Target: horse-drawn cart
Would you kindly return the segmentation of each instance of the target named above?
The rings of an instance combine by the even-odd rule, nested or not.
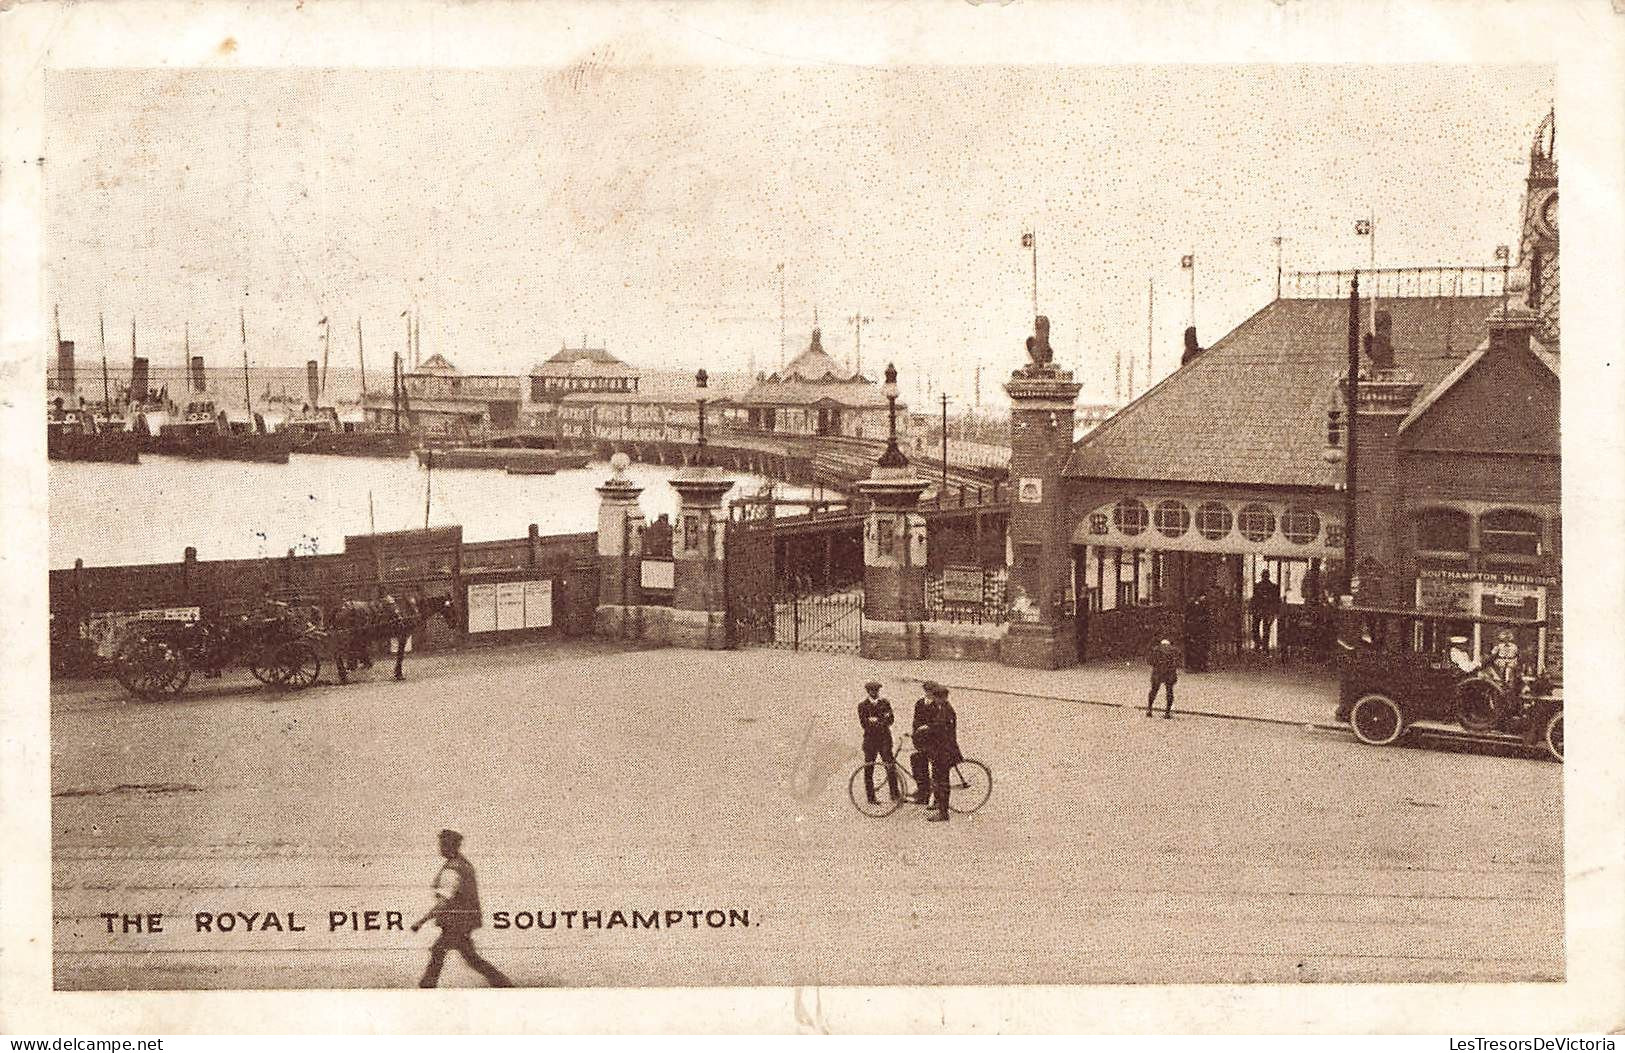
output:
[[[320,673],[326,635],[321,627],[320,613],[294,606],[230,617],[206,616],[190,621],[155,621],[135,623],[116,649],[113,662],[116,678],[135,699],[154,700],[179,694],[195,671],[214,678],[230,665],[242,663],[255,678],[268,685],[296,689],[314,685]]]

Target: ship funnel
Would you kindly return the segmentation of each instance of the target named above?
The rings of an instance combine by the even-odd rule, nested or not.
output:
[[[76,394],[75,353],[75,342],[70,340],[58,340],[57,380],[56,389],[68,395]]]
[[[313,410],[318,406],[320,393],[320,384],[318,364],[315,360],[307,360],[306,366],[308,401]]]
[[[193,355],[189,361],[192,391],[200,393],[206,391],[204,360],[202,355]]]
[[[136,356],[132,361],[132,370],[129,394],[130,401],[134,403],[148,402],[149,381],[148,358]]]

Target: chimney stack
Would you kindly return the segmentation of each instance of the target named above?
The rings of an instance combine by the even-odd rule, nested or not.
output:
[[[1390,370],[1394,368],[1394,357],[1392,333],[1392,318],[1389,311],[1381,309],[1376,311],[1375,330],[1371,344],[1370,356],[1373,368],[1377,370]]]
[[[1180,363],[1182,367],[1188,364],[1201,354],[1203,350],[1198,343],[1197,329],[1193,326],[1185,328],[1184,335],[1184,347]]]
[[[318,363],[314,360],[307,360],[306,367],[308,400],[310,407],[314,410],[318,405],[320,389]]]
[[[132,359],[132,370],[129,395],[132,403],[144,402],[148,400],[149,380],[148,359],[137,356]]]
[[[71,395],[76,393],[75,350],[75,342],[70,340],[58,340],[57,387],[58,391]]]
[[[200,393],[206,391],[204,360],[201,355],[193,355],[190,360],[191,386],[193,391]]]
[[[1511,351],[1530,351],[1533,334],[1538,323],[1538,317],[1534,312],[1520,306],[1512,305],[1505,310],[1496,312],[1489,320],[1489,353],[1503,353]]]

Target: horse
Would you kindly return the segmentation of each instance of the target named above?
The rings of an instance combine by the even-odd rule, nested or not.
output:
[[[361,666],[372,668],[372,648],[380,642],[393,641],[395,657],[394,680],[403,680],[403,663],[406,639],[422,632],[429,618],[438,615],[450,624],[452,619],[452,599],[448,596],[427,597],[386,595],[377,600],[346,600],[334,612],[330,625],[337,639],[336,660],[340,683],[347,683],[349,669]]]

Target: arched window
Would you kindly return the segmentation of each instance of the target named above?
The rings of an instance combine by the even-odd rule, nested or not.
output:
[[[1453,509],[1435,508],[1421,511],[1416,517],[1417,545],[1420,550],[1439,552],[1466,553],[1469,549],[1470,519],[1467,514]]]
[[[1488,555],[1540,556],[1542,552],[1541,532],[1542,522],[1539,517],[1529,513],[1511,510],[1503,510],[1485,514],[1480,521],[1481,550]]]
[[[1140,534],[1147,528],[1149,521],[1149,512],[1146,506],[1137,499],[1126,498],[1118,502],[1113,511],[1114,522],[1118,531],[1126,535],[1133,536]]]
[[[1276,520],[1274,512],[1268,507],[1260,504],[1250,504],[1243,508],[1238,517],[1238,526],[1244,537],[1251,541],[1260,542],[1268,540],[1275,532]]]
[[[1198,531],[1208,540],[1219,540],[1229,534],[1233,525],[1233,517],[1228,507],[1222,503],[1209,501],[1199,506],[1195,520]]]
[[[1311,543],[1319,536],[1321,524],[1318,514],[1311,510],[1299,507],[1289,507],[1281,517],[1281,527],[1283,535],[1291,542],[1302,545]]]
[[[1191,522],[1190,510],[1182,502],[1175,500],[1164,500],[1157,505],[1155,512],[1155,526],[1160,533],[1169,538],[1177,538],[1183,536],[1189,529]]]

